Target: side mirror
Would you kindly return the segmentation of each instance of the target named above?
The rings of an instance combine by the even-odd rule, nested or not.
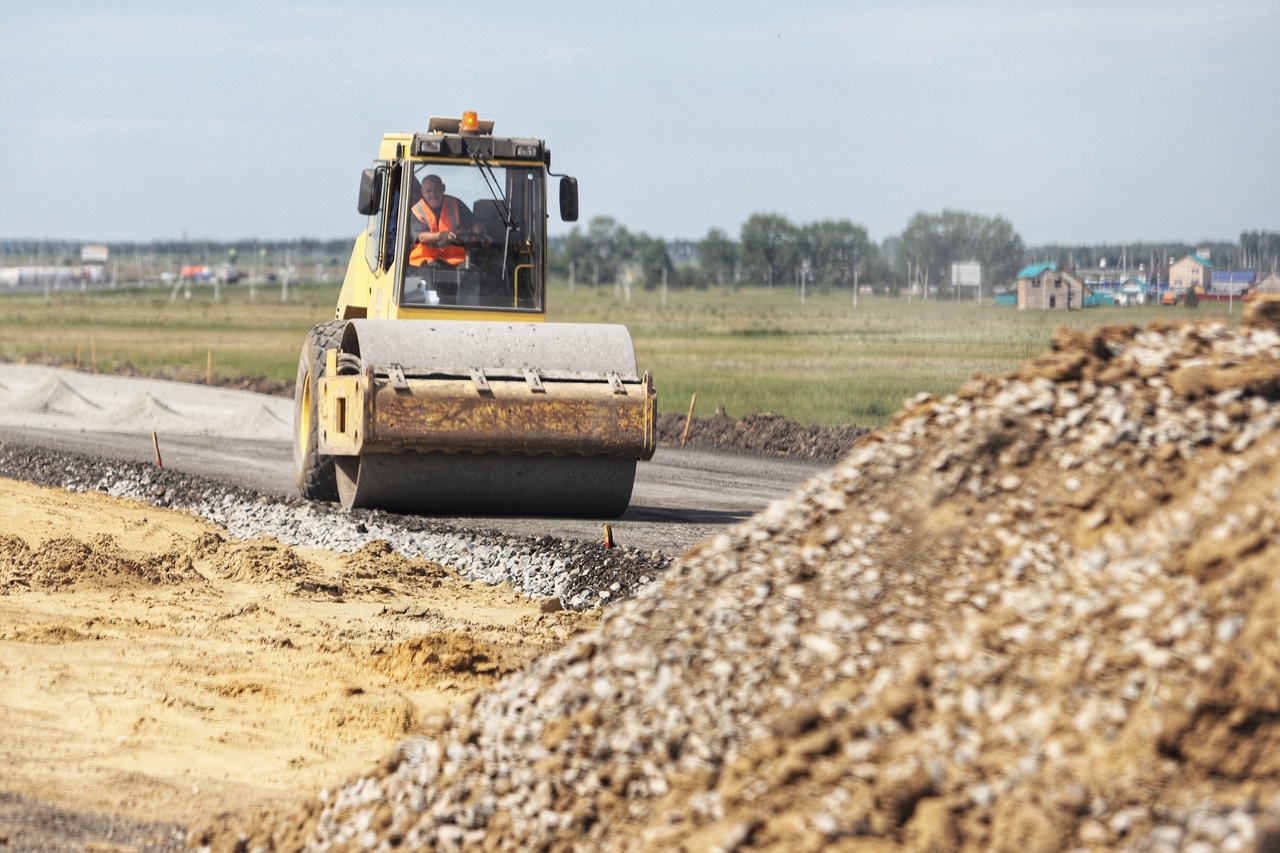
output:
[[[560,215],[562,220],[568,222],[574,222],[578,220],[579,214],[578,189],[576,178],[566,176],[561,178],[559,189],[560,199]]]
[[[379,170],[374,168],[362,170],[357,208],[358,213],[368,216],[377,213],[380,201],[380,189]]]

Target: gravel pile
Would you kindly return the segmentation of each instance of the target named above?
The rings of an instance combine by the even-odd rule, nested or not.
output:
[[[237,538],[273,537],[286,544],[322,548],[341,553],[355,552],[372,541],[383,540],[404,556],[425,558],[455,570],[468,579],[494,584],[506,583],[533,597],[558,599],[564,609],[585,610],[630,598],[638,588],[653,581],[671,562],[664,554],[623,547],[604,548],[603,543],[564,540],[552,537],[516,537],[492,531],[464,531],[427,519],[363,510],[345,512],[334,505],[308,503],[296,498],[284,500],[144,464],[115,462],[0,443],[0,470],[10,477],[74,491],[92,490],[119,497],[140,499],[162,507],[184,510],[203,516]]]
[[[369,775],[321,793],[309,808],[239,826],[198,828],[191,846],[212,850],[492,850],[1049,851],[1053,850],[1256,851],[1280,849],[1280,432],[1280,302],[1255,305],[1238,335],[1221,325],[1110,327],[1091,334],[1059,331],[1054,350],[1007,378],[973,381],[955,397],[917,399],[837,465],[787,499],[685,554],[660,581],[607,613],[601,627],[430,724]]]

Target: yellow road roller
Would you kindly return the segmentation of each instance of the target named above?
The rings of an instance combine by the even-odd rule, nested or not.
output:
[[[348,264],[334,319],[310,330],[299,360],[294,405],[294,471],[298,489],[305,498],[414,514],[615,517],[624,513],[631,499],[637,462],[651,458],[655,449],[656,394],[651,373],[639,373],[630,334],[624,325],[545,323],[549,153],[542,139],[493,136],[493,124],[468,111],[459,118],[431,118],[426,132],[386,134],[373,164],[361,174],[357,211],[368,218]],[[559,174],[559,214],[564,221],[577,221],[577,180]]]

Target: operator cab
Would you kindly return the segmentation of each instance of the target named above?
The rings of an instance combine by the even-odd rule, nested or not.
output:
[[[356,306],[339,316],[408,317],[458,311],[512,312],[536,321],[545,311],[547,189],[545,184],[551,157],[541,140],[492,136],[492,121],[478,121],[470,111],[460,119],[432,118],[427,133],[384,136],[380,159],[362,174],[358,211],[370,217],[363,248],[370,275],[367,313],[359,313],[358,297],[353,296],[343,304]],[[577,221],[577,187],[575,179],[563,176],[560,183],[560,215],[564,221]]]
[[[542,311],[544,287],[539,272],[543,267],[545,206],[542,167],[464,165],[433,162],[411,163],[406,172],[407,213],[400,304],[405,307],[432,306]]]

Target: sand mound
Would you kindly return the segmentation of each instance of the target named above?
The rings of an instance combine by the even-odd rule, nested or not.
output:
[[[101,535],[85,541],[65,537],[53,539],[33,549],[17,536],[0,534],[0,595],[15,589],[51,589],[86,585],[90,587],[120,587],[172,586],[199,587],[206,581],[193,567],[191,554],[174,552],[152,555],[136,555],[122,551],[111,536]]]
[[[190,432],[195,425],[193,420],[179,413],[149,393],[144,393],[123,403],[106,409],[99,416],[116,430],[131,431],[152,431],[180,433]]]
[[[244,408],[215,420],[206,426],[206,431],[212,434],[236,437],[265,439],[270,438],[289,438],[292,434],[292,424],[283,420],[265,405],[258,405]]]
[[[9,393],[4,402],[5,406],[14,410],[45,414],[65,415],[75,417],[94,417],[100,414],[102,408],[87,399],[60,379],[54,377],[50,377],[27,391]]]
[[[1280,335],[1266,303],[1255,306],[1238,334],[1221,325],[1110,327],[1091,334],[1060,331],[1054,349],[1010,377],[974,380],[958,396],[917,399],[837,466],[756,517],[684,555],[664,581],[608,613],[599,630],[530,666],[407,741],[379,770],[328,793],[302,813],[265,818],[244,830],[249,849],[341,851],[401,845],[409,849],[882,851],[1275,850],[1280,842],[1280,503]],[[192,843],[221,843],[207,832]]]
[[[255,540],[246,542],[235,541],[222,543],[210,556],[210,568],[219,578],[240,583],[268,584],[277,583],[292,584],[298,589],[309,587],[314,589],[328,584],[319,568],[301,556],[291,547],[267,540]]]
[[[436,586],[445,580],[459,581],[459,575],[441,565],[418,558],[409,558],[400,554],[386,540],[375,540],[367,543],[356,551],[345,556],[343,561],[350,578],[373,580],[424,580],[432,582]]]
[[[400,643],[370,659],[370,668],[409,689],[419,685],[438,683],[445,679],[453,679],[463,690],[493,684],[500,678],[518,670],[527,664],[531,655],[529,649],[517,649],[455,632],[435,632]],[[560,644],[546,643],[547,649],[558,648]]]

